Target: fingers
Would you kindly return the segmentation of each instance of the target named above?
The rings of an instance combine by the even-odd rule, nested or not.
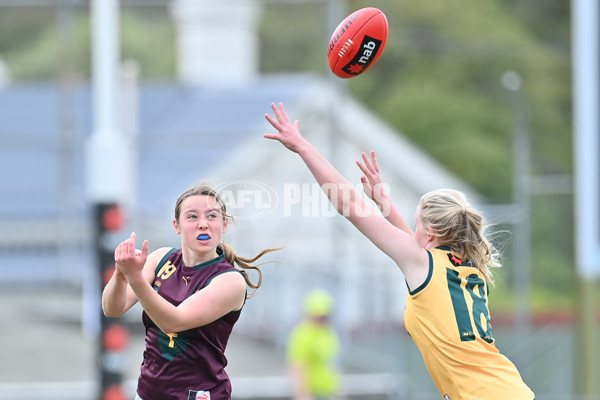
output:
[[[289,122],[285,109],[282,103],[280,102],[277,107],[276,105],[272,103],[271,106],[278,121]]]
[[[363,151],[362,156],[363,160],[365,164],[373,174],[378,173],[379,173],[379,168],[374,149],[371,152],[371,160],[369,160],[368,156]]]
[[[373,149],[371,152],[371,155],[372,163],[374,167],[376,172],[379,173],[380,170],[379,167],[375,152]]]
[[[132,256],[130,255],[135,255],[135,244],[136,236],[135,232],[132,232],[128,241],[127,242],[127,255]]]
[[[281,135],[277,134],[263,134],[263,137],[268,139],[272,139],[282,141]]]
[[[119,244],[115,250],[115,261],[123,261],[134,257],[140,255],[143,257],[147,257],[149,251],[148,240],[143,241],[142,251],[140,252],[136,250],[135,246],[136,236],[135,232],[132,232],[129,238]]]
[[[267,120],[275,129],[280,130],[281,130],[281,128],[280,124],[269,115],[270,114],[265,114],[265,117]]]
[[[298,121],[295,121],[294,124],[291,124],[287,115],[284,107],[282,103],[279,103],[278,106],[271,102],[271,108],[273,112],[274,118],[267,113],[265,117],[270,124],[278,130],[281,131],[284,125],[292,125],[296,127],[298,126]]]
[[[363,173],[363,174],[368,175],[370,172],[366,166],[361,162],[360,161],[356,161],[357,166],[358,166]]]
[[[292,131],[293,129],[298,130],[299,125],[299,121],[295,121],[292,125],[289,120],[284,107],[282,103],[278,103],[276,106],[275,103],[271,103],[271,108],[273,112],[274,117],[268,114],[265,114],[265,119],[279,132],[275,134],[263,134],[263,137],[269,139],[277,140],[283,143],[285,142],[284,138],[288,132]]]
[[[141,256],[143,257],[141,258],[147,258],[148,252],[148,240],[145,240],[143,243]]]
[[[371,164],[370,164],[368,160],[366,160],[364,164],[359,161],[356,162],[359,167],[365,176],[371,184],[372,184],[378,181],[379,180],[375,177],[377,176],[377,172],[373,170],[373,168]]]
[[[271,103],[271,107],[273,111],[273,113],[275,117],[279,123],[289,123],[289,120],[284,107],[282,103],[278,103],[278,106],[273,103]]]

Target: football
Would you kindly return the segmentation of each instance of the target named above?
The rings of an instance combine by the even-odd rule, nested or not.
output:
[[[341,78],[351,78],[361,75],[375,64],[381,55],[386,45],[389,30],[387,18],[381,10],[371,7],[366,7],[352,13],[341,22],[334,31],[329,42],[328,53],[328,63],[331,70],[335,75]]]

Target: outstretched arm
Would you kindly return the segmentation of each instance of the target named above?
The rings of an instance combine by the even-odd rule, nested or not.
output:
[[[380,174],[380,170],[374,149],[371,152],[371,160],[363,151],[362,156],[363,162],[357,160],[357,164],[363,173],[361,179],[366,195],[373,200],[387,220],[394,225],[410,235],[414,235],[412,230],[394,205],[391,199],[386,192]]]
[[[291,123],[281,102],[278,106],[271,104],[275,119],[266,113],[265,117],[278,132],[277,134],[264,134],[265,138],[277,140],[290,150],[297,153],[302,159],[313,175],[337,211],[345,217],[376,246],[393,259],[402,271],[410,286],[415,283],[423,282],[426,276],[428,268],[428,257],[424,248],[420,246],[412,235],[396,227],[383,217],[381,213],[373,203],[364,199],[344,177],[305,139],[300,135],[298,121]]]

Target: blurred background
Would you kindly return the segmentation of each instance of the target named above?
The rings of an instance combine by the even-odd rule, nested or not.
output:
[[[150,242],[150,249],[181,244],[172,227],[174,203],[179,194],[199,180],[208,180],[225,192],[235,220],[225,239],[239,254],[251,256],[268,247],[287,246],[263,264],[264,284],[245,307],[227,350],[235,398],[274,399],[290,398],[284,345],[292,328],[302,317],[302,297],[312,288],[323,287],[335,296],[337,307],[332,321],[340,334],[344,390],[350,399],[439,399],[419,353],[402,325],[406,288],[400,271],[346,221],[332,211],[300,161],[280,145],[262,138],[270,129],[264,118],[272,102],[284,102],[290,118],[300,120],[303,133],[353,182],[359,183],[360,172],[354,163],[362,151],[377,150],[385,182],[404,217],[411,222],[420,194],[438,187],[461,188],[498,228],[497,245],[504,251],[503,267],[497,271],[489,302],[496,346],[515,363],[538,399],[600,399],[598,357],[597,240],[584,267],[577,252],[578,204],[576,154],[574,92],[575,4],[597,19],[596,1],[532,0],[361,1],[325,0],[122,0],[111,9],[108,1],[60,0],[0,0],[0,360],[0,399],[97,399],[106,381],[119,380],[133,399],[143,348],[141,309],[135,307],[118,322],[128,329],[116,347],[107,350],[102,338],[107,324],[101,317],[100,292],[112,249],[133,231]],[[335,27],[348,13],[363,7],[379,7],[388,17],[390,36],[380,61],[362,76],[345,81],[330,74],[326,59],[328,41]],[[597,162],[585,165],[594,172],[585,184],[597,202]],[[583,32],[597,52],[598,28]],[[588,214],[596,241],[598,213]]]

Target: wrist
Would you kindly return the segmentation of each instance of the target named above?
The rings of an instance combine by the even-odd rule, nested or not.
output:
[[[303,158],[308,155],[315,150],[314,148],[306,139],[302,138],[302,142],[295,146],[295,152]]]
[[[392,202],[387,196],[383,195],[376,201],[376,203],[379,209],[383,216],[387,218],[390,215],[392,207]]]
[[[118,283],[127,283],[127,280],[125,276],[121,270],[120,270],[116,264],[115,263],[115,267],[109,279],[114,281]]]
[[[148,284],[145,280],[142,273],[137,272],[133,272],[126,275],[124,275],[130,287],[135,291],[136,289]]]
[[[381,209],[385,207],[390,207],[388,206],[392,203],[391,202],[390,198],[386,195],[382,193],[381,193],[376,196],[375,195],[374,201],[379,208]]]

